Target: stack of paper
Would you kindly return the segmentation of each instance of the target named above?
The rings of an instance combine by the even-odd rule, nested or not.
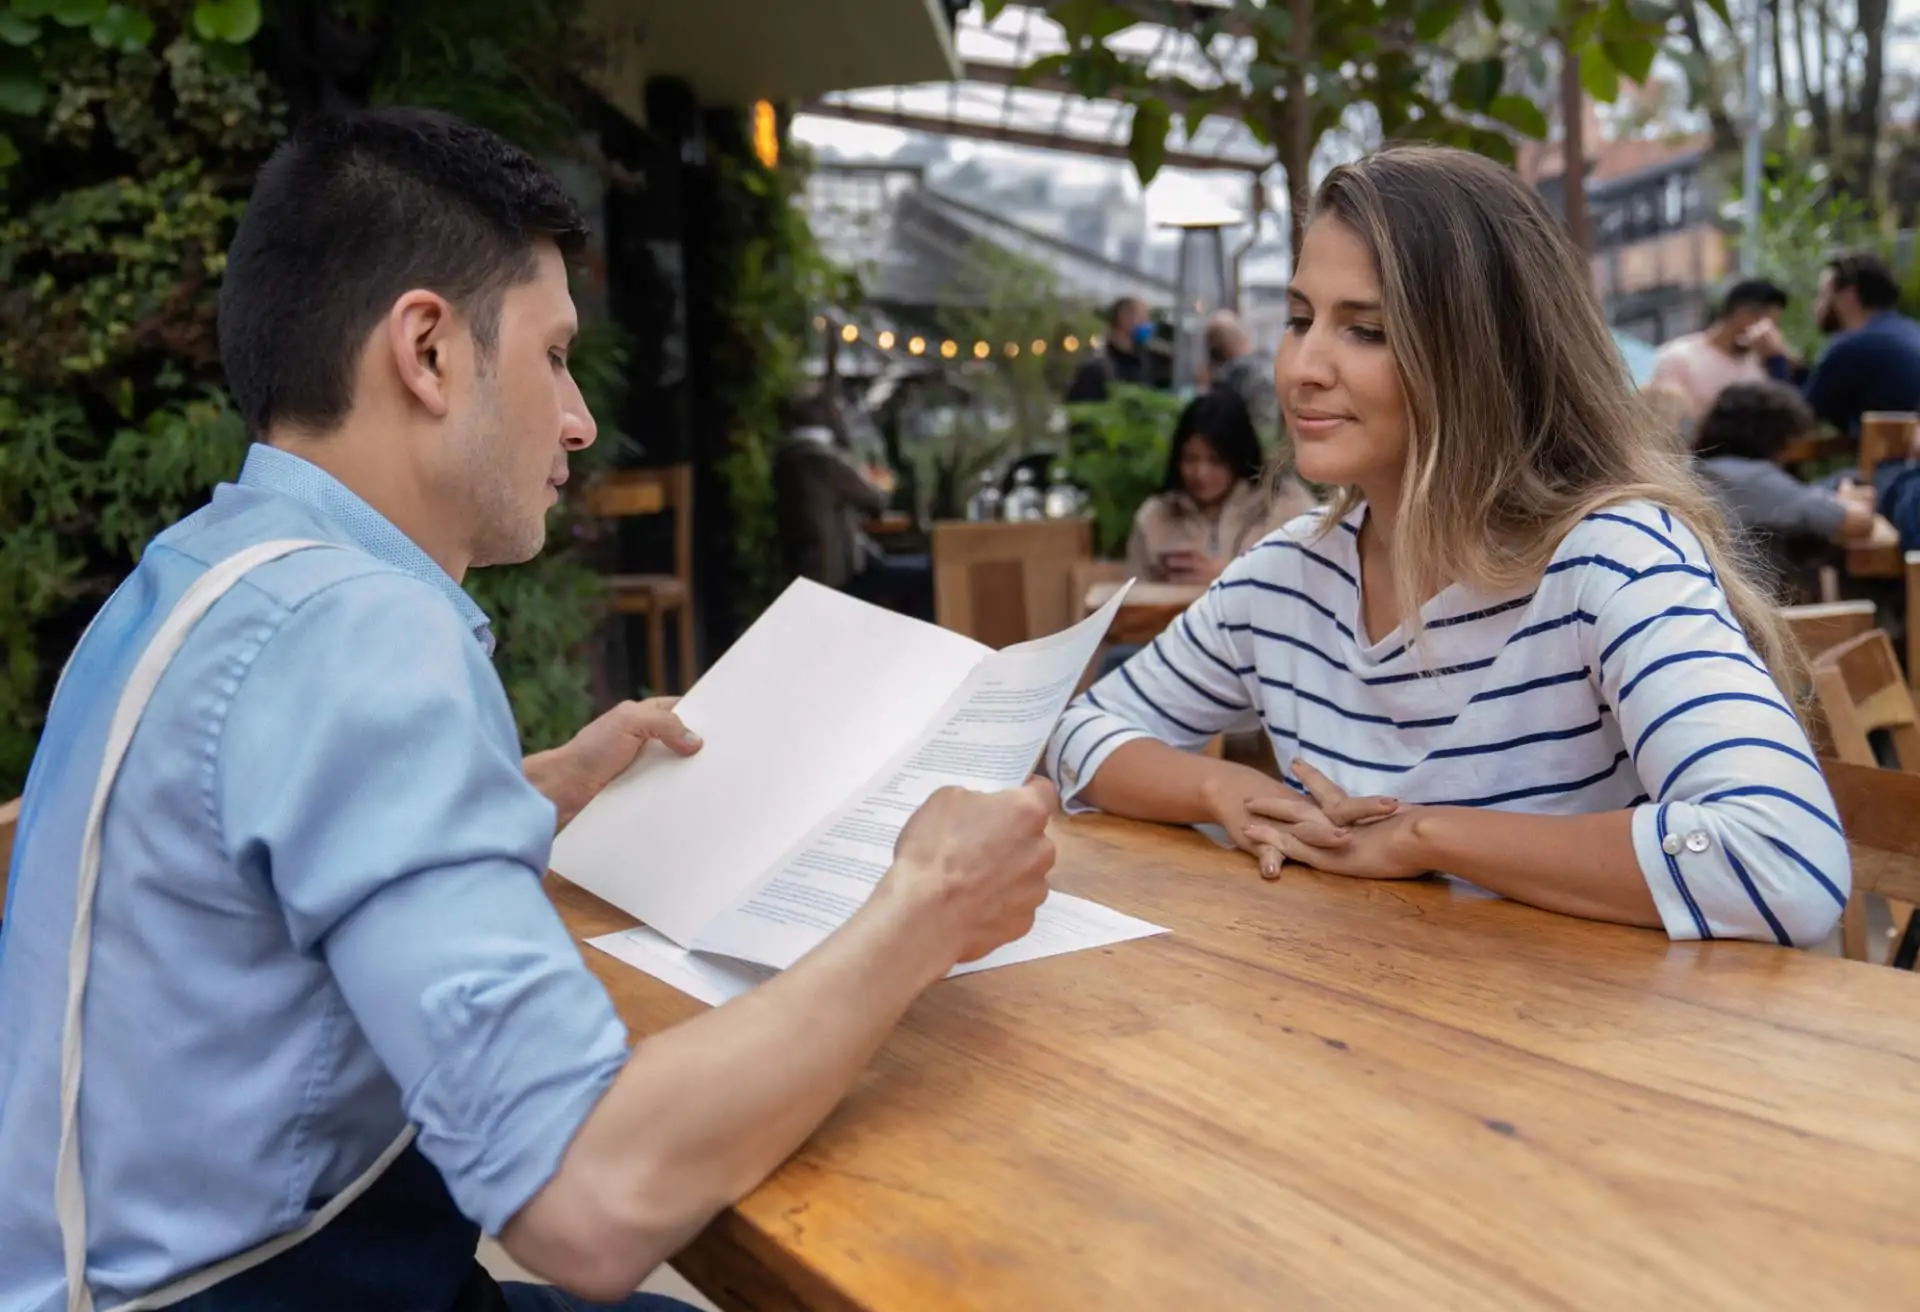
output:
[[[888,868],[901,827],[930,794],[949,784],[989,792],[1026,781],[1125,592],[1087,620],[1052,637],[996,652],[963,637],[802,581],[795,583],[680,702],[679,714],[706,742],[700,754],[682,760],[655,744],[558,836],[551,863],[559,873],[644,922],[647,927],[593,940],[595,946],[697,997],[718,1003],[799,959],[858,910]],[[1165,932],[1159,927],[1056,892],[1041,909],[1032,934],[961,970],[977,970]]]

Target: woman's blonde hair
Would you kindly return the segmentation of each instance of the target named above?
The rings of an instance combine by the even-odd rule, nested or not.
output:
[[[1636,393],[1591,287],[1587,266],[1543,201],[1512,172],[1477,154],[1436,146],[1401,146],[1334,169],[1318,191],[1309,220],[1336,219],[1370,249],[1378,275],[1385,331],[1408,404],[1409,440],[1393,542],[1393,574],[1407,632],[1418,636],[1420,604],[1451,582],[1503,592],[1538,580],[1561,541],[1583,518],[1608,505],[1638,498],[1664,507],[1698,536],[1736,619],[1783,690],[1799,688],[1798,653],[1772,607],[1736,553],[1722,515],[1652,407]],[[1348,486],[1335,492],[1329,528],[1361,502],[1360,490]]]

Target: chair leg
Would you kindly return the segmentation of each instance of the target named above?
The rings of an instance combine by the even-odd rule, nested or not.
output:
[[[662,696],[667,690],[666,650],[664,636],[664,617],[661,609],[657,608],[649,611],[646,617],[647,629],[649,686],[646,693],[651,696]]]
[[[692,687],[697,677],[693,619],[691,605],[682,605],[676,609],[676,619],[678,630],[680,666],[677,685],[679,691],[684,693]]]
[[[1913,911],[1907,916],[1905,929],[1890,959],[1890,964],[1896,968],[1910,971],[1916,969],[1916,961],[1920,959],[1920,911]]]
[[[1864,896],[1857,894],[1850,898],[1844,909],[1841,921],[1842,939],[1842,955],[1849,960],[1869,961],[1867,913]]]

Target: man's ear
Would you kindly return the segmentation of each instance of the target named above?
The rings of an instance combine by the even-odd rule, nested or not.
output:
[[[386,319],[385,342],[401,386],[434,417],[445,417],[450,407],[452,391],[449,370],[452,358],[451,349],[458,321],[447,301],[437,293],[415,288],[395,301]]]

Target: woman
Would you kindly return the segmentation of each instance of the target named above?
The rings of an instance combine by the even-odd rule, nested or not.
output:
[[[1237,392],[1221,387],[1195,398],[1181,413],[1173,437],[1163,490],[1148,499],[1137,513],[1128,548],[1128,567],[1136,577],[1155,582],[1212,583],[1231,561],[1276,526],[1304,512],[1310,503],[1296,480],[1288,478],[1271,491],[1263,484],[1261,447],[1248,408]]]
[[[1829,933],[1847,897],[1851,870],[1831,799],[1796,717],[1772,675],[1788,658],[1779,624],[1727,548],[1725,527],[1682,454],[1655,437],[1591,294],[1584,263],[1544,204],[1511,173],[1475,155],[1427,147],[1392,149],[1333,172],[1319,192],[1289,294],[1292,316],[1276,362],[1277,386],[1303,478],[1340,489],[1328,510],[1296,520],[1239,559],[1177,624],[1067,712],[1046,752],[1047,766],[1079,805],[1169,823],[1217,822],[1274,877],[1286,860],[1353,877],[1406,878],[1441,869],[1543,909],[1664,929],[1675,938],[1741,937],[1804,945]],[[1221,732],[1264,724],[1287,780],[1185,752]]]

